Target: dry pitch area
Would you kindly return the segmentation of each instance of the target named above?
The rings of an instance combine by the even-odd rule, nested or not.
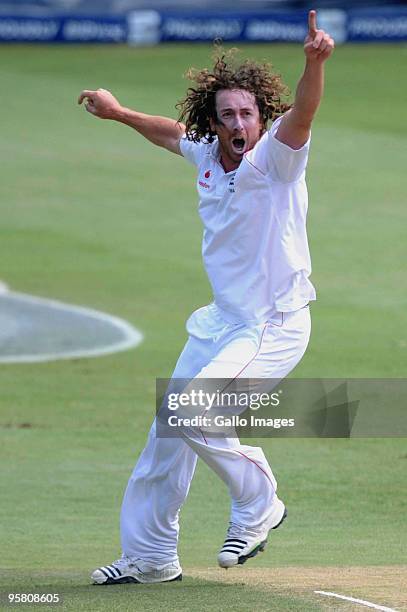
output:
[[[239,568],[233,571],[227,571],[220,573],[218,569],[212,568],[205,569],[197,568],[186,572],[186,576],[233,585],[244,585],[264,592],[265,596],[270,597],[268,604],[272,605],[272,599],[274,594],[293,596],[308,601],[315,595],[315,603],[323,609],[360,610],[367,606],[316,594],[315,591],[324,591],[364,600],[382,607],[388,607],[399,610],[407,610],[407,595],[406,591],[407,577],[407,566],[383,566],[369,567],[351,566],[349,567],[291,567],[267,569]]]

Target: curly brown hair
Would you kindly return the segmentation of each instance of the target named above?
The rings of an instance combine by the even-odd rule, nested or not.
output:
[[[186,135],[189,140],[197,142],[204,138],[207,142],[213,142],[216,135],[210,127],[210,120],[218,121],[216,110],[216,92],[223,89],[244,89],[254,95],[258,106],[263,130],[265,130],[269,120],[273,121],[290,108],[291,104],[286,103],[282,99],[290,94],[288,87],[283,83],[280,75],[273,72],[272,63],[259,63],[248,59],[239,65],[236,61],[237,49],[232,49],[226,52],[216,45],[214,57],[214,65],[212,71],[205,69],[199,70],[192,68],[187,71],[186,77],[195,82],[195,86],[188,89],[186,97],[175,106],[180,110],[179,122],[184,121],[186,126]]]

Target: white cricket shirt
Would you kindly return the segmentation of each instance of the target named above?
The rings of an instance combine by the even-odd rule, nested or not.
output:
[[[306,229],[306,218],[308,202],[305,174],[310,141],[297,151],[275,139],[275,134],[281,119],[277,119],[251,151],[247,152],[236,170],[226,173],[219,162],[219,145],[216,139],[212,144],[191,142],[184,137],[180,144],[182,155],[198,168],[199,213],[204,226],[202,250],[204,265],[213,290],[214,302],[226,321],[258,323],[265,322],[277,312],[288,312],[298,310],[315,298],[315,290],[309,279],[311,264]]]

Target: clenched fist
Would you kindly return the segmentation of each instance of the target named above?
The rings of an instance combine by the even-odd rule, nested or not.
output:
[[[307,60],[325,61],[329,58],[333,51],[334,47],[334,41],[330,35],[323,30],[317,29],[316,20],[316,10],[310,10],[308,18],[308,24],[309,30],[306,38],[304,42],[304,50]]]
[[[80,104],[86,99],[85,107],[87,111],[96,116],[103,119],[117,119],[122,110],[122,107],[118,101],[109,90],[99,89],[95,91],[87,90],[82,91],[78,99],[78,104]]]

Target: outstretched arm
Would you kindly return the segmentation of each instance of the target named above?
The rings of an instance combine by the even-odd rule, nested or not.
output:
[[[333,52],[334,46],[334,40],[322,30],[317,30],[316,19],[316,11],[310,10],[308,18],[309,31],[304,43],[304,50],[306,61],[304,73],[298,84],[293,107],[284,115],[276,134],[277,139],[295,149],[301,148],[308,140],[312,121],[322,98],[324,85],[324,64]]]
[[[122,106],[114,96],[108,91],[104,89],[99,89],[95,91],[89,90],[83,90],[78,99],[78,105],[85,101],[85,109],[92,114],[100,118],[114,120],[133,128],[143,136],[157,146],[163,147],[172,152],[181,155],[179,142],[185,131],[185,126],[170,118],[149,115],[131,110]]]

